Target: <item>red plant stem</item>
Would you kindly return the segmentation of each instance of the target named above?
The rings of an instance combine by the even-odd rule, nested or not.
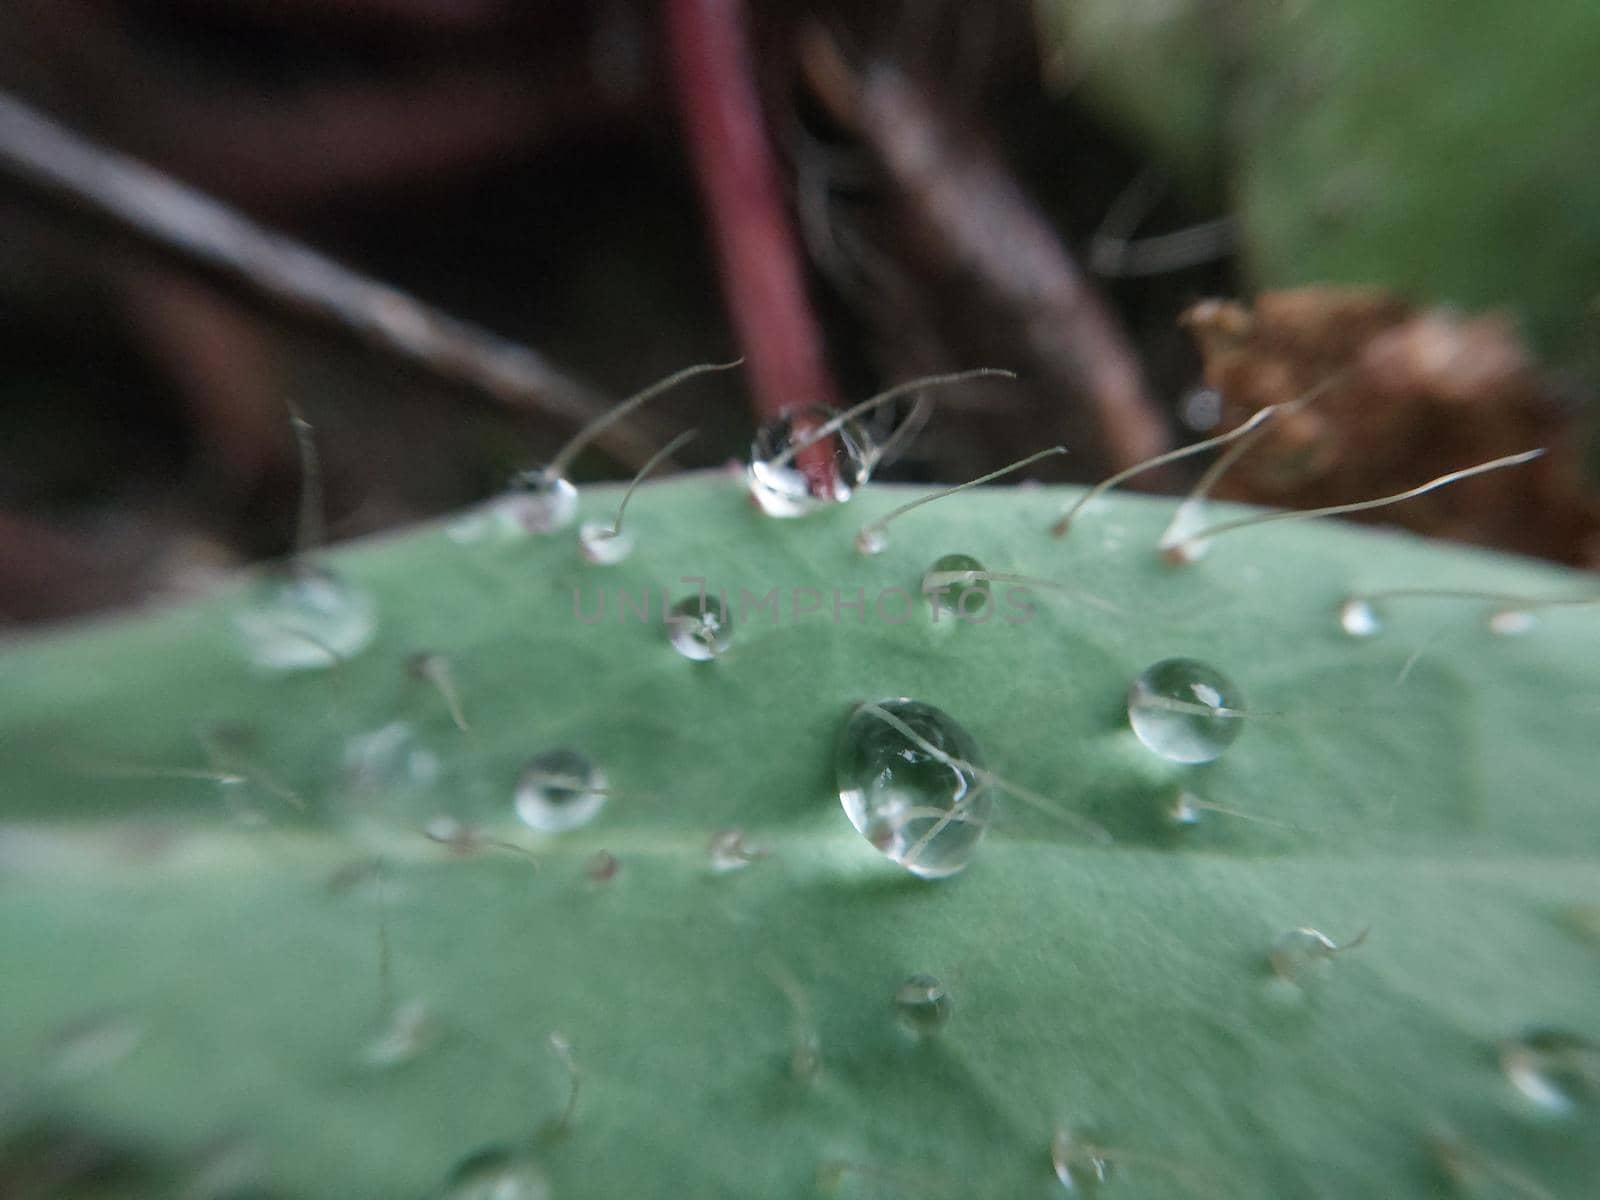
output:
[[[798,241],[786,209],[755,86],[741,0],[668,0],[665,11],[676,93],[715,244],[727,306],[747,363],[758,417],[768,422],[795,405],[838,403],[825,360],[821,333],[807,298]],[[831,448],[821,443],[801,455],[801,462],[814,487],[831,488],[833,472]]]

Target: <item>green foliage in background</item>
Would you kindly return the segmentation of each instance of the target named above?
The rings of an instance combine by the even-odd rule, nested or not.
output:
[[[1594,609],[1549,610],[1520,638],[1488,633],[1484,605],[1455,599],[1394,604],[1381,637],[1351,640],[1335,617],[1350,591],[1421,585],[1570,594],[1579,578],[1546,566],[1330,524],[1278,524],[1228,535],[1191,568],[1164,567],[1151,551],[1171,504],[1129,497],[1091,507],[1064,543],[1046,535],[1060,491],[988,489],[907,515],[876,559],[852,550],[855,529],[906,495],[874,486],[849,505],[790,523],[761,518],[735,482],[719,475],[649,485],[629,510],[639,549],[618,567],[584,564],[571,531],[546,538],[460,540],[439,527],[329,555],[330,566],[377,597],[378,634],[362,654],[334,669],[273,676],[246,664],[230,620],[251,592],[10,647],[0,659],[0,1179],[24,1196],[433,1197],[462,1160],[493,1146],[528,1155],[553,1197],[1062,1196],[1048,1148],[1060,1128],[1107,1149],[1106,1195],[1252,1198],[1450,1195],[1450,1170],[1493,1195],[1579,1197],[1600,1173],[1593,1107],[1546,1112],[1506,1082],[1496,1046],[1533,1026],[1596,1037],[1600,820],[1592,772],[1600,693],[1600,626]],[[833,784],[834,741],[853,703],[892,695],[938,704],[971,731],[993,771],[1108,829],[1109,846],[1008,798],[965,874],[922,882],[877,854],[845,820]],[[1218,763],[1186,769],[1155,758],[1129,733],[1123,699],[1143,667],[1176,654],[1206,659],[1232,675],[1257,715]],[[900,624],[832,611],[832,591],[917,590],[922,571],[950,552],[1090,590],[1121,612],[1037,589],[1031,622],[931,626],[925,607]],[[722,660],[687,662],[654,624],[617,621],[616,588],[690,594],[699,575],[715,590],[820,589],[825,610],[793,621],[749,614]],[[602,764],[616,793],[589,826],[542,837],[515,822],[510,797],[525,759],[566,746]],[[1299,925],[1365,941],[1294,985],[1272,979],[1266,959],[1276,936]],[[890,996],[918,971],[949,988],[951,1019],[921,1040],[896,1023]],[[406,670],[417,651],[446,655],[471,733],[456,729],[441,693]],[[707,840],[733,827],[769,855],[726,874],[711,870]],[[1178,789],[1260,821],[1210,810],[1188,831],[1163,818]],[[421,834],[442,813],[482,828],[474,846],[452,849]],[[86,1157],[101,1164],[52,1193],[45,1167]],[[549,1034],[569,1043],[581,1086],[567,1123],[568,1076]],[[618,492],[586,491],[585,515],[606,516]],[[574,588],[588,613],[607,595],[604,623],[574,620]],[[222,763],[234,783],[175,776]]]
[[[1422,302],[1512,308],[1546,351],[1566,360],[1582,355],[1594,338],[1600,299],[1600,90],[1592,84],[1600,50],[1600,9],[1587,0],[1553,0],[1531,7],[1476,0],[1441,6],[1413,0],[1345,0],[1339,4],[1286,0],[1035,0],[1055,76],[1127,127],[1157,160],[1193,182],[1223,180],[1229,206],[1239,213],[1249,276],[1263,287],[1320,281],[1387,285]]]

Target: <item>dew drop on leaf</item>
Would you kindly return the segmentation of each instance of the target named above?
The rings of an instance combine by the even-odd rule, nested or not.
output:
[[[1492,633],[1502,636],[1517,636],[1530,632],[1537,624],[1537,617],[1526,609],[1506,608],[1495,612],[1490,616],[1488,624]]]
[[[529,533],[544,534],[556,532],[570,525],[577,515],[578,495],[576,487],[563,476],[553,475],[545,467],[522,472],[515,476],[509,489],[496,504],[499,511]]]
[[[898,1019],[907,1030],[920,1036],[927,1036],[937,1031],[947,1022],[953,1007],[948,991],[938,979],[928,974],[919,973],[909,977],[894,993],[893,1004]]]
[[[1055,1175],[1067,1192],[1076,1195],[1093,1195],[1112,1177],[1112,1163],[1103,1149],[1080,1139],[1071,1130],[1063,1128],[1056,1131],[1051,1143],[1051,1160]]]
[[[372,596],[327,569],[299,564],[263,580],[243,607],[234,614],[234,624],[245,645],[247,656],[257,666],[277,671],[327,669],[355,656],[369,644],[376,630],[375,607]]]
[[[921,589],[935,608],[934,620],[939,621],[943,613],[974,619],[986,611],[991,603],[989,579],[982,577],[986,569],[980,561],[970,555],[955,553],[941,556],[924,575]]]
[[[1383,623],[1372,603],[1363,597],[1350,597],[1344,601],[1339,610],[1339,620],[1341,628],[1348,636],[1356,638],[1371,638],[1383,632]]]
[[[1155,663],[1136,678],[1127,695],[1129,720],[1136,737],[1152,752],[1171,761],[1190,764],[1210,762],[1220,757],[1242,733],[1243,698],[1236,687],[1220,670],[1194,659],[1174,658]]]
[[[630,530],[615,531],[611,523],[599,520],[591,520],[583,523],[580,527],[578,538],[580,553],[585,560],[596,565],[613,565],[629,558],[634,548],[634,536]]]
[[[432,1042],[436,1031],[428,1008],[422,1001],[412,1000],[397,1007],[386,1024],[362,1049],[359,1057],[361,1064],[371,1069],[382,1070],[400,1066],[416,1057]]]
[[[845,502],[868,477],[871,449],[871,438],[857,422],[847,420],[828,437],[815,443],[820,452],[831,454],[834,469],[832,485],[820,484],[805,471],[808,447],[800,448],[809,432],[838,417],[838,412],[826,406],[812,405],[798,408],[762,426],[754,438],[746,478],[751,495],[766,515],[783,518],[799,517],[827,504]]]
[[[606,802],[606,778],[603,772],[585,756],[571,749],[559,749],[540,754],[528,762],[519,779],[514,798],[515,815],[528,827],[543,833],[560,833],[586,825],[596,818]]]
[[[440,763],[438,756],[421,742],[414,728],[405,721],[394,721],[376,729],[351,736],[344,744],[342,752],[342,767],[345,786],[350,792],[363,795],[401,791],[427,787],[439,777]]]
[[[968,865],[992,815],[993,799],[973,737],[950,716],[934,706],[906,698],[892,698],[858,706],[847,719],[836,747],[836,774],[841,803],[852,824],[870,844],[892,860],[922,878],[942,878],[957,873]]]
[[[749,846],[745,841],[743,831],[735,827],[715,832],[709,840],[707,849],[711,870],[715,873],[721,874],[739,870],[767,856],[767,851],[763,848]]]
[[[667,614],[666,623],[669,642],[683,656],[694,661],[709,661],[726,652],[731,644],[733,627],[726,605],[719,596],[708,594],[697,594],[675,604]]]
[[[584,864],[584,873],[587,879],[596,884],[606,884],[615,879],[621,868],[620,861],[610,852],[602,849],[594,853]]]
[[[1171,825],[1180,829],[1194,828],[1202,822],[1202,804],[1194,794],[1184,790],[1179,790],[1164,811],[1166,818]]]
[[[1566,1031],[1543,1028],[1531,1030],[1500,1046],[1500,1064],[1507,1078],[1518,1091],[1538,1107],[1552,1113],[1569,1113],[1600,1098],[1600,1043]]]
[[[1334,956],[1359,946],[1366,938],[1366,930],[1344,944],[1336,943],[1324,933],[1314,928],[1300,927],[1284,932],[1275,939],[1268,956],[1270,968],[1279,979],[1289,983],[1302,983],[1313,973],[1323,970]]]
[[[531,1159],[504,1148],[490,1148],[475,1153],[462,1161],[453,1169],[438,1200],[548,1200],[551,1192],[545,1175]]]

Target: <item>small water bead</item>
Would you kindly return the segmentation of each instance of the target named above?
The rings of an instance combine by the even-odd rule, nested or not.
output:
[[[577,488],[564,476],[553,474],[546,467],[519,472],[512,480],[509,490],[496,504],[499,511],[528,533],[547,534],[566,528],[575,519],[578,505]]]
[[[937,1031],[947,1022],[953,1007],[948,991],[938,979],[928,974],[918,973],[910,977],[896,990],[893,1000],[894,1009],[902,1025],[911,1032],[920,1036],[927,1036]]]
[[[1224,398],[1221,392],[1209,386],[1199,386],[1189,390],[1179,401],[1179,416],[1184,425],[1195,432],[1208,432],[1220,423],[1223,415]]]
[[[1056,1132],[1051,1143],[1051,1161],[1056,1176],[1067,1192],[1075,1194],[1093,1194],[1112,1177],[1112,1163],[1104,1149],[1079,1139],[1071,1130],[1063,1128]]]
[[[881,853],[922,878],[942,878],[957,873],[968,865],[993,813],[993,792],[984,778],[977,745],[971,735],[950,716],[934,706],[906,698],[892,698],[858,706],[847,719],[836,746],[836,776],[842,806],[857,831]]]
[[[1193,828],[1201,824],[1203,803],[1193,794],[1187,791],[1179,791],[1165,810],[1166,817],[1171,824],[1179,828]]]
[[[599,850],[584,863],[584,873],[587,879],[596,884],[606,884],[615,879],[621,869],[621,863],[610,851]]]
[[[1363,597],[1350,597],[1344,601],[1339,610],[1339,621],[1341,628],[1348,636],[1356,638],[1369,638],[1380,634],[1384,628],[1382,620],[1373,604]]]
[[[990,581],[985,577],[986,569],[980,561],[970,555],[954,553],[941,556],[923,576],[922,591],[929,597],[935,611],[933,619],[938,620],[941,612],[970,619],[985,612],[992,604]]]
[[[1160,757],[1176,762],[1192,764],[1210,762],[1220,757],[1242,733],[1243,698],[1236,687],[1220,670],[1196,659],[1172,658],[1155,663],[1134,680],[1127,699],[1130,725],[1141,743]]]
[[[257,666],[277,671],[327,669],[355,656],[370,643],[376,630],[375,605],[370,595],[327,569],[298,565],[264,579],[246,606],[234,614],[234,623],[245,644],[248,657]]]
[[[634,535],[628,530],[617,532],[611,523],[597,520],[583,522],[580,528],[578,538],[580,553],[585,560],[596,565],[615,565],[630,556],[634,548]]]
[[[525,1155],[499,1146],[477,1152],[463,1160],[453,1169],[439,1200],[548,1200],[551,1193],[547,1179],[536,1163]]]
[[[1527,1099],[1546,1111],[1564,1114],[1600,1099],[1600,1043],[1562,1030],[1543,1028],[1529,1031],[1518,1038],[1503,1043],[1500,1049],[1500,1064],[1507,1078]]]
[[[405,721],[393,721],[377,729],[350,737],[343,746],[342,765],[345,785],[351,792],[366,795],[425,788],[436,781],[440,773],[440,760],[434,752],[422,743],[413,727]]]
[[[1527,633],[1536,627],[1538,620],[1533,613],[1525,609],[1506,608],[1495,612],[1489,617],[1488,625],[1492,633],[1502,636],[1519,636]]]
[[[607,799],[607,781],[603,772],[584,755],[568,748],[543,753],[530,760],[522,772],[514,797],[516,815],[528,827],[543,833],[561,833],[586,825],[598,816]]]
[[[806,405],[760,427],[753,441],[746,476],[748,489],[764,513],[781,519],[801,516],[827,504],[846,502],[868,477],[873,447],[871,438],[859,423],[846,420],[832,435],[804,449],[799,448],[811,431],[838,417],[838,411],[823,405]],[[831,486],[815,482],[805,471],[805,458],[818,453],[831,455],[834,477]]]
[[[767,849],[747,845],[742,830],[734,828],[717,831],[708,841],[708,853],[711,869],[714,873],[722,874],[742,869],[768,856]]]
[[[413,1000],[401,1005],[395,1010],[386,1026],[363,1048],[359,1057],[362,1065],[377,1070],[389,1069],[404,1064],[417,1056],[431,1044],[437,1031],[428,1008],[421,1000]]]
[[[675,604],[667,615],[666,624],[670,644],[683,656],[694,661],[710,661],[725,653],[731,645],[733,628],[727,606],[719,596],[708,594],[697,594]]]
[[[1310,973],[1324,970],[1334,956],[1363,944],[1367,935],[1365,930],[1348,942],[1341,945],[1332,941],[1327,935],[1313,928],[1301,927],[1284,932],[1275,940],[1269,954],[1269,964],[1274,975],[1283,982],[1294,983],[1303,981]]]

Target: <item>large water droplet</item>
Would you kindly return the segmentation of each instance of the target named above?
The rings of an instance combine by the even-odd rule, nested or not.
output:
[[[543,753],[530,760],[522,772],[514,797],[515,811],[520,820],[531,828],[544,833],[560,833],[586,825],[597,817],[607,799],[605,774],[583,754],[564,748]]]
[[[1079,1139],[1071,1130],[1063,1128],[1056,1132],[1051,1143],[1051,1162],[1057,1178],[1068,1192],[1075,1194],[1093,1194],[1111,1178],[1112,1164],[1104,1149]]]
[[[580,552],[585,560],[596,565],[615,565],[630,556],[634,548],[634,536],[630,530],[615,531],[611,522],[592,520],[583,523],[580,527],[578,538]]]
[[[975,621],[984,619],[992,604],[990,581],[982,576],[986,569],[980,561],[969,555],[956,553],[941,556],[923,576],[922,591],[930,598],[935,610],[934,619],[938,622],[945,613]]]
[[[463,1160],[453,1169],[439,1200],[548,1200],[550,1191],[547,1179],[536,1163],[526,1156],[505,1148],[495,1147],[480,1151]]]
[[[847,719],[836,746],[836,773],[841,802],[852,824],[877,850],[918,876],[939,879],[966,868],[991,818],[993,799],[973,737],[939,708],[907,698],[892,698],[858,706]]]
[[[575,519],[578,502],[578,492],[574,485],[564,477],[551,474],[546,468],[538,468],[515,475],[508,492],[497,501],[498,510],[530,533],[547,534],[567,527]]]
[[[893,1000],[895,1012],[900,1021],[910,1032],[925,1037],[935,1032],[946,1023],[954,1006],[945,987],[935,976],[919,973],[910,977],[896,990]]]
[[[1342,630],[1349,636],[1357,638],[1371,638],[1383,632],[1383,622],[1372,603],[1363,597],[1350,597],[1344,601],[1339,610],[1339,619]]]
[[[731,644],[733,629],[727,606],[719,596],[711,594],[697,594],[675,604],[667,615],[666,624],[670,644],[683,656],[695,661],[709,661],[725,653]]]
[[[258,666],[279,671],[326,669],[355,656],[370,643],[376,628],[374,602],[369,594],[326,569],[300,564],[264,579],[246,604],[234,614],[234,625],[244,641],[249,659]]]
[[[763,511],[772,517],[798,517],[826,504],[845,502],[868,477],[871,438],[856,421],[846,421],[833,435],[796,454],[790,453],[808,433],[839,415],[835,409],[820,405],[810,405],[793,410],[761,427],[753,440],[746,486]],[[830,451],[835,475],[831,487],[814,482],[805,469],[808,456]]]
[[[1167,760],[1184,763],[1205,763],[1219,758],[1242,732],[1243,697],[1225,674],[1208,664],[1189,658],[1172,658],[1154,664],[1134,680],[1128,695],[1129,720],[1135,734],[1147,748]]]
[[[1554,1113],[1567,1113],[1600,1097],[1600,1043],[1565,1031],[1548,1028],[1531,1030],[1520,1037],[1503,1043],[1500,1049],[1501,1066],[1508,1079],[1522,1094],[1539,1107]]]

